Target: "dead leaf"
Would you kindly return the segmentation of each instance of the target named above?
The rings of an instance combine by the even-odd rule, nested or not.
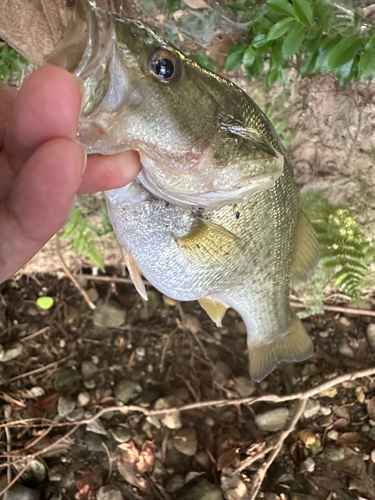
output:
[[[139,452],[135,445],[133,441],[131,441],[127,443],[122,443],[118,445],[118,447],[121,451],[121,455],[122,461],[123,461],[132,465],[136,464],[139,460]]]
[[[299,430],[298,435],[299,437],[307,449],[308,448],[310,447],[316,442],[317,438],[314,432],[313,432],[309,429],[304,429],[300,431]]]
[[[190,8],[195,9],[206,8],[210,9],[211,7],[204,1],[206,0],[183,0],[185,4],[187,4]]]
[[[346,447],[358,452],[369,454],[371,454],[371,451],[375,449],[375,443],[372,439],[366,438],[361,437],[358,433],[354,432],[348,432],[339,436],[336,443],[340,446]]]
[[[154,467],[155,455],[157,451],[157,448],[153,441],[145,441],[142,446],[141,451],[139,455],[139,459],[136,465],[137,469],[141,472],[144,473],[148,472],[152,472]]]
[[[144,479],[137,476],[136,472],[132,465],[126,462],[120,460],[120,461],[117,462],[117,467],[120,474],[127,482],[133,486],[143,489],[146,487],[146,483]]]
[[[15,406],[19,408],[26,408],[26,404],[25,404],[22,402],[15,399],[9,395],[5,393],[0,393],[0,397],[3,399],[12,406],[14,407]]]
[[[75,500],[95,500],[96,496],[96,491],[101,487],[103,483],[102,478],[102,472],[100,464],[95,464],[90,468],[86,470],[77,472],[76,486],[78,491],[74,496]]]
[[[292,459],[295,464],[295,465],[299,466],[305,459],[305,450],[303,446],[300,441],[296,440],[290,447],[289,451]]]
[[[374,395],[367,403],[367,410],[369,417],[373,420],[375,420],[375,397]]]
[[[347,426],[349,423],[349,421],[343,417],[336,420],[333,425],[333,429],[341,428]]]
[[[52,439],[48,435],[40,441],[35,444],[30,450],[33,453],[37,453],[45,458],[52,457],[58,457],[64,454],[68,453],[71,447],[75,441],[70,437],[65,437],[61,440],[61,435],[55,435]],[[49,447],[58,441],[60,441],[51,448]],[[34,437],[28,444],[35,440]],[[48,448],[48,451],[44,452],[43,450]]]
[[[232,448],[225,451],[218,457],[217,464],[217,470],[219,471],[224,470],[222,469],[232,466],[237,468],[240,462],[239,452],[239,448]]]

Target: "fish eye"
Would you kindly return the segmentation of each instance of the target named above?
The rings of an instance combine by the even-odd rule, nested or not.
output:
[[[168,50],[162,49],[156,49],[150,54],[148,58],[147,65],[152,74],[160,80],[167,83],[171,82],[175,82],[179,80],[181,76],[182,71],[181,67],[181,63],[178,57],[172,52]]]

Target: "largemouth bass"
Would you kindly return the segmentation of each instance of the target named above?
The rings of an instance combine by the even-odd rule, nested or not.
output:
[[[319,251],[314,231],[299,207],[292,170],[276,132],[267,118],[246,93],[230,82],[200,67],[150,29],[138,21],[122,18],[99,7],[94,1],[80,0],[64,37],[48,60],[64,67],[82,79],[84,87],[83,109],[79,129],[79,139],[86,144],[89,153],[113,154],[128,149],[139,151],[143,168],[137,179],[127,186],[106,193],[108,209],[117,239],[123,251],[130,276],[142,297],[147,298],[141,274],[163,293],[177,300],[197,300],[219,327],[228,306],[234,308],[244,320],[247,330],[251,378],[259,382],[282,361],[301,361],[312,355],[313,345],[301,322],[289,307],[290,276],[304,280],[319,260]]]

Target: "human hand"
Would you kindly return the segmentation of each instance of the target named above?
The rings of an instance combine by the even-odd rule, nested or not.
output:
[[[46,66],[37,70],[27,78],[19,92],[13,91],[4,85],[0,85],[0,283],[14,274],[52,237],[65,222],[69,214],[76,194],[116,188],[125,185],[138,175],[140,168],[139,156],[136,152],[130,151],[112,156],[88,155],[86,170],[86,154],[84,148],[75,140],[82,98],[80,86],[74,77],[63,69],[51,66]]]

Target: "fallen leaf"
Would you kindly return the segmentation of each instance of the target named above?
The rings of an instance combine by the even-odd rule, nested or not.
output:
[[[138,461],[136,464],[137,469],[141,472],[144,473],[148,472],[152,472],[154,467],[155,455],[157,451],[156,445],[151,441],[145,441],[142,446],[141,452],[140,452]]]
[[[210,6],[204,1],[206,0],[183,0],[185,4],[187,4],[190,8],[195,9],[206,8],[210,8]]]
[[[12,406],[15,406],[19,408],[26,408],[26,404],[22,402],[17,400],[9,395],[5,393],[0,393],[0,397],[3,399]]]
[[[316,442],[317,438],[315,433],[309,429],[304,429],[300,431],[299,430],[298,435],[301,440],[306,447],[307,448],[311,447],[315,442]]]
[[[375,448],[375,443],[372,439],[366,438],[361,437],[358,433],[354,432],[348,432],[339,436],[336,442],[340,446],[347,447],[355,451],[363,453],[370,454]]]
[[[219,471],[223,470],[223,469],[231,466],[236,467],[239,465],[240,461],[239,452],[238,448],[232,448],[225,451],[218,457],[217,464],[217,470]]]
[[[133,441],[131,441],[127,443],[122,443],[118,445],[118,447],[121,451],[121,455],[122,461],[128,463],[132,465],[136,464],[139,460],[139,452],[135,445]]]
[[[90,468],[86,470],[77,472],[76,486],[78,491],[74,496],[75,500],[95,500],[96,496],[96,491],[101,487],[103,483],[102,478],[102,470],[100,464],[95,464]]]
[[[346,419],[342,417],[342,418],[337,419],[333,424],[333,429],[341,428],[347,426],[349,423],[350,422]]]
[[[132,465],[126,462],[120,460],[120,461],[117,462],[117,467],[120,474],[127,482],[133,486],[143,489],[146,487],[146,483],[144,479],[137,476],[136,472]]]

